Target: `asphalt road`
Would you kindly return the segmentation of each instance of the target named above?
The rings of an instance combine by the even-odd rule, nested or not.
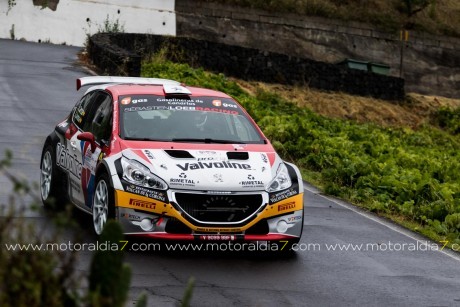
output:
[[[127,252],[126,261],[131,264],[133,272],[130,296],[134,300],[143,291],[147,292],[150,306],[174,306],[181,298],[188,279],[192,276],[196,279],[192,302],[193,306],[301,306],[326,306],[330,305],[351,306],[360,305],[383,306],[460,306],[460,258],[454,253],[428,250],[424,244],[425,239],[370,214],[364,213],[345,203],[322,196],[312,186],[307,186],[305,192],[305,221],[301,247],[308,250],[296,252],[294,256],[287,257],[265,256],[259,253],[158,252]],[[4,157],[4,150],[9,147],[14,153],[13,171],[32,181],[38,181],[40,156],[43,141],[53,128],[70,110],[77,100],[80,94],[75,91],[75,79],[86,74],[76,63],[78,48],[4,40],[0,40],[0,157]],[[11,186],[4,177],[0,177],[0,203],[6,204]],[[26,211],[26,218],[37,220],[37,225],[49,224],[47,215],[33,211]],[[85,273],[88,269],[91,252],[80,252],[78,269]],[[379,244],[380,250],[369,250],[353,251],[349,244]],[[84,240],[94,243],[95,237],[88,231],[83,231]],[[77,219],[80,224],[89,223],[89,217],[78,215]],[[339,243],[350,250],[327,250]]]

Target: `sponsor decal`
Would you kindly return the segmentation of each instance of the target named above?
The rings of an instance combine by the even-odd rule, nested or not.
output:
[[[295,208],[296,205],[295,202],[291,202],[289,203],[278,205],[278,212],[283,211],[289,210]]]
[[[125,113],[126,112],[142,111],[163,110],[169,110],[190,111],[212,112],[231,114],[232,115],[238,115],[239,111],[214,108],[203,107],[193,106],[145,106],[139,107],[135,106],[137,107],[128,107],[124,108]]]
[[[83,154],[82,158],[83,166],[81,174],[81,183],[85,200],[85,204],[89,207],[91,207],[95,185],[95,172],[96,166],[99,160],[99,157],[102,152],[100,152],[100,148],[96,148],[95,153],[91,152],[90,142],[80,141],[81,151]]]
[[[248,180],[246,181],[241,181],[239,184],[244,188],[265,187],[263,181],[255,180]]]
[[[218,241],[222,240],[227,241],[232,241],[237,239],[237,236],[233,235],[202,235],[198,237],[200,238],[198,239],[203,240],[213,240]]]
[[[152,190],[147,188],[138,186],[131,184],[123,184],[123,186],[126,192],[128,192],[136,194],[153,199],[163,202],[167,202],[167,198],[165,193],[161,191]]]
[[[213,106],[217,107],[221,107],[222,105],[222,101],[220,100],[213,100],[212,103]]]
[[[81,141],[81,147],[82,151],[84,154],[82,158],[83,162],[83,167],[89,169],[94,175],[96,167],[98,160],[99,162],[99,156],[103,153],[101,152],[97,152],[101,149],[97,148],[94,153],[91,150],[90,146],[90,142]]]
[[[139,200],[135,199],[130,199],[129,204],[136,207],[148,209],[155,209],[156,207],[156,203],[155,203],[144,201]]]
[[[100,162],[104,157],[104,152],[101,152],[98,157],[98,162]]]
[[[243,231],[239,228],[212,228],[198,227],[197,226],[196,231],[201,232],[219,232],[234,233],[238,233]]]
[[[112,131],[115,132],[118,128],[118,106],[115,102],[114,107],[114,113],[112,117],[113,122],[112,127]]]
[[[144,153],[148,158],[152,160],[155,159],[152,153],[148,150],[145,150],[143,151]]]
[[[222,161],[226,160],[226,156],[224,156],[221,154],[215,151],[197,151],[195,156],[199,156],[197,158],[198,161],[213,161],[215,160]]]
[[[238,108],[236,105],[227,103],[223,103],[224,108],[225,107],[234,108]]]
[[[177,99],[179,98],[173,99],[157,98],[157,102],[167,102],[168,105],[181,105],[194,106],[198,103],[199,104],[203,104],[203,100],[197,99]]]
[[[294,188],[291,188],[289,189],[274,193],[271,193],[269,196],[269,200],[270,204],[273,204],[298,194],[298,190]]]
[[[294,217],[289,217],[288,220],[288,222],[295,222],[301,220],[302,217],[300,216],[292,216]]]
[[[187,179],[187,175],[185,173],[181,173],[180,175],[179,173],[179,178],[171,178],[170,181],[170,185],[187,186],[195,186],[195,181],[191,179]]]
[[[191,163],[177,164],[175,165],[184,171],[192,170],[207,169],[214,169],[212,168],[220,169],[218,168],[227,169],[241,169],[250,170],[252,165],[235,162],[229,162],[223,161],[221,162],[205,162]]]
[[[126,97],[122,99],[121,102],[122,105],[129,105],[131,102],[131,97]]]
[[[141,219],[141,217],[140,216],[128,213],[124,213],[120,216],[126,219],[137,221],[140,221]]]
[[[238,115],[239,113],[238,111],[230,110],[220,109],[204,107],[195,107],[194,109],[197,111],[212,112],[225,113],[234,115]]]
[[[219,183],[219,182],[223,182],[222,174],[215,174],[213,175],[214,181],[214,182]]]
[[[187,100],[182,100],[184,101],[168,101],[168,105],[180,105],[191,106],[195,106],[195,103],[193,102],[191,102]]]
[[[70,123],[66,120],[57,125],[57,127],[62,128],[67,128],[69,124]]]
[[[75,113],[74,118],[78,123],[81,123],[82,122],[82,118],[79,114]]]
[[[131,102],[131,98],[129,97],[125,97],[127,98],[124,98],[119,102],[123,105],[129,105]]]
[[[71,189],[72,189],[78,194],[82,193],[81,192],[81,190],[80,183],[71,178],[70,179],[70,185]]]
[[[148,100],[146,99],[134,99],[130,101],[134,104],[148,102]]]
[[[197,152],[199,155],[206,156],[212,156],[217,155],[217,152],[215,151],[199,151]]]
[[[77,112],[78,110],[78,113],[82,116],[84,116],[86,114],[84,109],[80,106],[79,105]]]
[[[76,154],[72,156],[68,149],[66,149],[66,147],[60,143],[58,143],[56,149],[56,164],[62,168],[68,171],[72,174],[79,179],[81,178],[82,167],[82,163],[79,162]]]
[[[257,180],[254,179],[256,178],[252,175],[250,174],[246,177],[249,179],[245,181],[241,181],[239,184],[244,188],[262,187],[264,187],[264,185],[263,181]]]
[[[262,153],[261,156],[261,158],[264,163],[268,163],[268,159],[266,155]]]
[[[219,158],[219,159],[216,157],[201,157],[197,158],[197,161],[212,161],[217,160],[221,161],[223,160]]]

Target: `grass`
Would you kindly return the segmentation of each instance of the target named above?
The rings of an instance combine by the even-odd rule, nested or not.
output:
[[[425,9],[409,19],[404,12],[402,0],[274,0],[270,1],[256,0],[204,0],[206,1],[266,10],[273,12],[279,12],[292,13],[336,19],[342,20],[347,22],[352,21],[362,22],[371,24],[383,30],[391,32],[395,32],[401,29],[402,24],[409,22],[414,30],[437,34],[460,37],[460,2],[456,0],[436,0],[430,1],[431,4]]]

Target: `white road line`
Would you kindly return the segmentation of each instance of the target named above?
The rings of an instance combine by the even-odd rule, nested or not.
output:
[[[428,239],[425,239],[425,241],[420,240],[414,236],[412,232],[406,229],[401,226],[396,226],[377,217],[371,215],[367,213],[363,212],[359,208],[347,203],[342,203],[334,199],[324,195],[318,193],[317,191],[310,189],[304,184],[304,190],[314,194],[342,207],[352,211],[360,215],[377,223],[386,227],[415,241],[423,245],[427,246],[427,242],[435,244],[439,246],[439,244]],[[437,251],[455,260],[460,262],[460,257],[454,252],[449,250],[449,252],[445,250],[439,250]]]

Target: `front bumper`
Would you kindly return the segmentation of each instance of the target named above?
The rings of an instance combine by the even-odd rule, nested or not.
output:
[[[247,219],[234,224],[228,223],[222,223],[204,222],[192,219],[176,202],[173,196],[166,202],[132,193],[119,190],[115,190],[115,201],[118,220],[122,225],[126,235],[162,240],[188,241],[186,240],[225,241],[265,241],[298,240],[302,234],[303,216],[303,192],[275,203],[270,203],[264,199],[264,203]]]

